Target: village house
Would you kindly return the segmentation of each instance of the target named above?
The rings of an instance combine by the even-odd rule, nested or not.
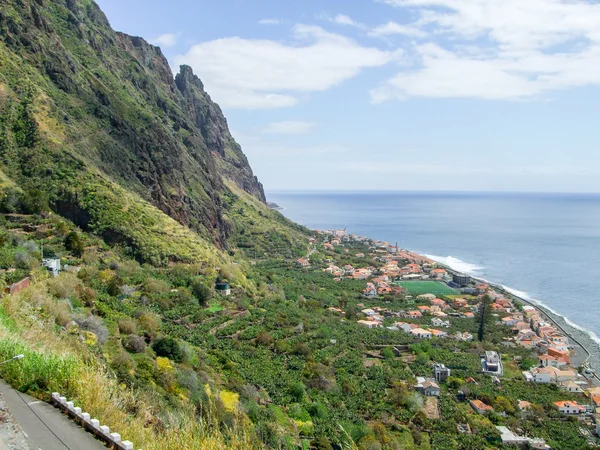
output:
[[[448,328],[450,327],[450,323],[449,321],[445,321],[437,317],[436,317],[432,319],[431,324],[434,326],[439,327]]]
[[[355,271],[355,268],[351,265],[345,265],[343,269],[344,269],[344,274],[347,275],[353,275]]]
[[[514,317],[510,316],[508,316],[501,319],[501,321],[502,325],[509,326],[514,326],[517,322],[517,321]]]
[[[484,415],[494,410],[492,407],[486,404],[479,400],[471,400],[469,403],[473,410],[479,414]]]
[[[425,305],[422,305],[417,307],[417,309],[423,314],[428,314],[430,312],[431,308],[431,307]]]
[[[552,379],[553,371],[548,368],[535,368],[530,371],[523,372],[523,375],[526,381],[540,383],[551,383]]]
[[[380,322],[376,321],[362,320],[358,320],[357,323],[362,326],[368,328],[372,329],[373,328],[379,328],[383,327],[383,324]]]
[[[484,355],[481,360],[483,372],[487,374],[501,376],[503,375],[503,369],[501,360],[500,356],[497,352],[493,351],[486,351]]]
[[[430,329],[429,331],[431,332],[433,336],[440,338],[443,338],[448,336],[448,333],[442,330]]]
[[[553,378],[553,382],[557,383],[566,382],[572,380],[576,380],[578,376],[576,372],[570,369],[564,370],[560,370],[556,368],[552,367],[547,368],[554,371]]]
[[[472,334],[467,332],[461,333],[462,332],[458,332],[454,335],[453,336],[454,338],[459,341],[466,341],[468,342],[473,340],[473,336]]]
[[[467,307],[468,305],[468,301],[462,298],[457,298],[453,300],[453,306],[458,309]]]
[[[61,270],[61,260],[58,258],[45,258],[43,259],[42,260],[42,266],[49,270],[51,273],[53,277],[56,277],[60,274]]]
[[[436,268],[431,270],[431,277],[437,279],[444,279],[447,274],[446,270],[440,268]]]
[[[410,333],[413,328],[419,328],[419,325],[415,324],[408,323],[402,322],[397,322],[393,325],[396,327],[407,333]]]
[[[430,330],[426,330],[421,328],[414,328],[410,331],[413,336],[414,336],[420,339],[431,339],[433,334]]]
[[[580,385],[571,380],[568,381],[559,383],[560,388],[568,392],[578,393],[582,393],[584,392]]]
[[[504,445],[509,445],[518,447],[523,448],[529,448],[533,450],[550,450],[550,446],[547,445],[543,439],[539,438],[531,438],[517,435],[505,426],[496,426],[496,428],[500,433],[503,446]]]
[[[531,410],[532,406],[532,405],[529,401],[519,400],[518,401],[517,406],[520,411],[527,411]]]
[[[530,329],[530,325],[526,322],[522,321],[519,321],[515,323],[512,329],[513,331],[518,332],[524,330],[528,330]]]
[[[553,367],[561,369],[568,367],[570,362],[570,358],[565,358],[564,356],[558,357],[552,356],[549,354],[538,355],[538,361],[540,366],[545,367]]]
[[[418,296],[417,295],[417,300],[427,301],[431,301],[435,299],[436,297],[435,295],[431,294],[422,294]]]
[[[438,298],[433,298],[435,299],[431,300],[431,304],[439,307],[443,309],[447,309],[448,307],[447,303],[443,300]]]
[[[308,259],[304,258],[301,258],[297,260],[296,263],[298,266],[303,267],[305,268],[310,266],[310,263]]]
[[[363,291],[363,296],[368,297],[377,297],[377,289],[376,289],[374,284],[372,283],[367,283],[366,287]]]
[[[447,379],[451,374],[451,369],[447,368],[444,364],[436,363],[438,364],[434,364],[433,375],[434,375],[434,379],[438,382],[445,382]]]
[[[414,389],[426,396],[432,396],[439,397],[440,393],[440,387],[435,381],[421,377],[417,377],[417,383]]]
[[[587,407],[583,405],[579,405],[576,401],[559,401],[554,403],[555,408],[559,411],[564,414],[570,414],[577,415],[585,413],[587,411]]]
[[[411,318],[418,318],[422,317],[422,313],[420,311],[416,310],[411,310],[413,311],[409,311],[406,313],[406,317]]]
[[[381,286],[377,288],[377,294],[380,295],[387,295],[392,294],[392,290],[390,287],[386,286]]]

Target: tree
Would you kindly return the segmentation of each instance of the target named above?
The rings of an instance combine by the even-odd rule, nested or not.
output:
[[[194,296],[198,301],[201,306],[206,306],[212,295],[210,288],[205,284],[204,280],[200,277],[195,277],[191,283],[191,289]]]
[[[78,233],[74,231],[70,231],[65,238],[64,242],[65,248],[73,253],[77,257],[81,257],[84,251],[84,245]]]
[[[178,363],[183,361],[184,353],[179,344],[176,340],[172,338],[167,337],[158,339],[152,344],[152,348],[158,356],[166,357]]]
[[[485,329],[487,324],[491,318],[491,308],[492,300],[490,296],[486,294],[483,296],[479,305],[477,316],[478,330],[478,340],[483,341],[485,334]]]
[[[386,359],[394,359],[395,355],[393,351],[390,347],[385,347],[382,351],[382,356]]]

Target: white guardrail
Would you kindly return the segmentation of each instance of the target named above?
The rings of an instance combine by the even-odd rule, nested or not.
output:
[[[73,402],[67,401],[66,397],[62,396],[58,393],[54,392],[52,395],[52,403],[67,414],[71,418],[81,426],[93,434],[99,439],[105,441],[112,448],[116,450],[134,450],[134,445],[129,441],[122,441],[120,434],[115,432],[111,433],[108,426],[100,424],[99,420],[92,418],[89,413],[83,412],[80,407],[75,407]]]

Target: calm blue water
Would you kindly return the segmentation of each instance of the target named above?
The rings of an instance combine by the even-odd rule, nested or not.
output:
[[[317,193],[274,193],[269,194],[269,200],[278,203],[287,217],[312,229],[347,228],[349,232],[397,243],[402,247],[435,257],[453,267],[518,291],[525,298],[536,299],[566,318],[600,336],[600,195],[572,194],[425,193],[421,192]]]

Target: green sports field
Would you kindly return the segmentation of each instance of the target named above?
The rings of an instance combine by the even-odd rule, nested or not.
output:
[[[399,286],[403,287],[407,289],[410,295],[416,296],[429,293],[440,296],[441,295],[456,295],[457,291],[449,287],[444,283],[437,281],[400,281],[393,283]]]

